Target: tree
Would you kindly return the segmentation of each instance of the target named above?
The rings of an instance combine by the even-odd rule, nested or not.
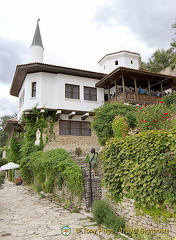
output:
[[[172,48],[174,48],[175,51],[176,47],[176,39],[173,38],[172,40],[174,41],[170,43],[172,44],[170,44]],[[176,28],[176,20],[175,22],[172,26],[172,28]],[[175,34],[176,36],[176,33]]]
[[[6,145],[7,141],[7,133],[5,132],[3,132],[3,127],[6,121],[10,119],[15,117],[15,115],[5,115],[1,117],[0,118],[0,148]]]
[[[170,44],[171,47],[167,50],[161,49],[156,50],[152,55],[151,58],[149,58],[147,63],[143,62],[141,66],[148,70],[152,72],[158,72],[170,66],[172,70],[173,69],[176,67],[176,39],[173,38],[172,40],[173,40]],[[176,21],[172,26],[172,28],[176,28]]]
[[[170,49],[166,51],[167,50],[161,49],[162,50],[157,49],[152,55],[151,58],[149,58],[147,63],[143,63],[142,66],[148,70],[152,72],[158,72],[166,68],[172,64],[173,54],[173,53]]]

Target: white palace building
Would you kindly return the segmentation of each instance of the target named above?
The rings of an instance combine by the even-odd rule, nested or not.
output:
[[[67,67],[52,65],[43,63],[43,58],[44,50],[38,21],[30,50],[31,58],[31,63],[19,65],[17,66],[11,86],[10,94],[17,97],[19,101],[17,119],[12,119],[7,121],[3,130],[9,133],[9,140],[13,136],[14,132],[18,132],[19,136],[23,130],[20,124],[20,119],[23,112],[29,113],[36,105],[38,111],[55,111],[59,119],[55,124],[54,129],[56,136],[55,140],[46,144],[45,150],[56,148],[64,148],[72,152],[76,147],[80,147],[83,151],[88,152],[92,147],[99,148],[99,144],[95,135],[90,128],[90,124],[93,120],[94,113],[94,109],[100,107],[105,101],[112,102],[117,101],[128,102],[132,104],[143,103],[153,103],[157,102],[164,92],[164,90],[170,88],[172,91],[176,89],[176,76],[152,73],[141,68],[141,61],[140,54],[127,51],[121,51],[105,55],[99,62],[101,68],[101,72],[96,72],[71,68]],[[144,89],[148,89],[150,95],[139,94],[139,86]],[[155,95],[154,92],[160,92],[160,96]]]

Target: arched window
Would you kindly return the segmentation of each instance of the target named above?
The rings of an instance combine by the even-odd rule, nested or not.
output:
[[[115,63],[115,65],[118,65],[118,60],[116,60]]]
[[[131,64],[133,64],[133,60],[131,60]]]

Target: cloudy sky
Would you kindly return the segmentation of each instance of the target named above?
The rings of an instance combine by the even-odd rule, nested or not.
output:
[[[147,61],[154,51],[161,48],[168,49],[174,35],[174,30],[171,25],[176,21],[176,0],[82,0],[25,0],[0,0],[0,116],[8,115],[17,112],[17,98],[10,96],[9,92],[16,65],[30,62],[29,51],[38,18],[40,18],[40,29],[45,50],[44,57],[44,62],[57,65],[95,71],[100,71],[98,62],[105,54],[123,50],[133,51],[141,54],[142,61]]]

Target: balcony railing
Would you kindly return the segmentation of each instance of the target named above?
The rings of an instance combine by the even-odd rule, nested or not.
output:
[[[120,93],[122,94],[118,94],[117,96],[112,98],[107,101],[107,102],[111,103],[116,101],[131,102],[129,103],[140,104],[145,104],[143,103],[149,104],[153,104],[160,100],[161,97],[159,96],[155,96],[142,94],[128,93]]]

